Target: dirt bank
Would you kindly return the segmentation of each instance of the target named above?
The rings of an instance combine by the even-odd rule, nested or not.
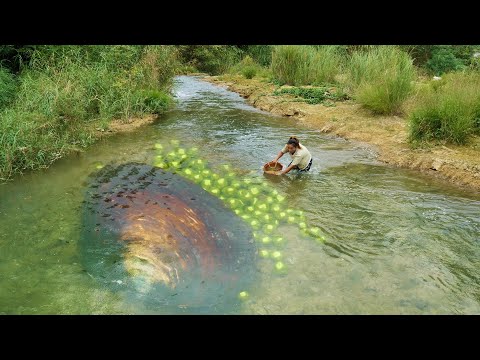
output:
[[[480,139],[476,139],[473,143],[467,146],[440,146],[418,149],[411,149],[407,140],[407,122],[405,118],[394,116],[374,116],[353,101],[337,102],[334,107],[328,107],[321,105],[311,105],[303,102],[293,101],[294,97],[287,95],[277,96],[271,95],[276,87],[270,83],[256,79],[248,80],[240,76],[204,76],[205,80],[227,88],[238,93],[254,106],[260,109],[279,115],[296,118],[306,126],[318,129],[322,132],[334,134],[344,138],[364,142],[374,146],[379,160],[395,166],[416,169],[447,180],[463,187],[467,187],[474,191],[480,191]]]

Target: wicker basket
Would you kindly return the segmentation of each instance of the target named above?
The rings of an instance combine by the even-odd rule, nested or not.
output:
[[[284,166],[281,163],[277,162],[275,166],[275,162],[271,161],[273,162],[266,163],[263,167],[263,171],[268,174],[274,174],[280,171],[282,171]]]

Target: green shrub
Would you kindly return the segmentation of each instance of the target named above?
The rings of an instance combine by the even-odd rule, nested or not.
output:
[[[302,98],[306,102],[310,104],[322,104],[331,105],[331,101],[342,101],[348,99],[348,96],[344,92],[339,89],[334,89],[326,87],[314,87],[310,88],[296,87],[289,88],[283,88],[274,92],[274,95],[278,95],[287,94]]]
[[[357,101],[367,108],[376,113],[385,114],[389,114],[398,112],[403,102],[411,92],[412,88],[412,84],[415,74],[414,68],[412,64],[412,60],[408,54],[394,46],[379,46],[364,52],[357,52],[353,54],[348,64],[349,80],[351,89]]]
[[[301,85],[320,84],[327,82],[333,82],[335,76],[339,71],[340,61],[340,57],[337,53],[337,46],[321,46],[283,45],[281,46],[275,46],[272,55],[272,70],[274,78],[281,84],[285,84],[297,86]]]
[[[427,91],[420,94],[413,109],[409,115],[410,125],[410,141],[437,140],[460,144],[464,144],[470,135],[480,131],[480,73],[476,72],[467,72],[465,73],[452,73],[444,76],[444,81],[440,86],[432,87]]]
[[[166,111],[170,106],[172,102],[170,96],[163,92],[158,90],[140,90],[135,94],[136,102],[136,111],[140,113],[145,113],[160,114]]]
[[[15,95],[16,87],[16,83],[14,77],[7,69],[0,67],[0,110],[7,106],[11,102]]]
[[[179,46],[180,56],[183,62],[195,67],[200,71],[206,72],[212,75],[216,75],[224,73],[241,59],[242,52],[237,46],[213,45],[189,45],[187,46]]]
[[[273,46],[271,45],[248,45],[250,46],[246,46],[245,53],[249,55],[255,62],[262,66],[267,67],[271,64]]]
[[[432,53],[432,57],[427,61],[426,66],[433,74],[437,75],[441,75],[447,72],[461,70],[465,68],[464,60],[456,57],[452,48],[447,46],[443,46],[441,47],[437,47]]]

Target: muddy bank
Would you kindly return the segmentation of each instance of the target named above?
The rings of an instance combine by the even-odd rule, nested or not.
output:
[[[396,166],[414,169],[445,179],[460,186],[476,191],[480,191],[480,139],[468,146],[456,146],[452,145],[418,149],[412,149],[407,141],[408,125],[406,119],[398,116],[373,116],[359,105],[352,101],[338,102],[332,107],[327,107],[323,105],[311,105],[304,102],[300,102],[290,95],[274,96],[275,85],[258,79],[248,80],[240,76],[205,76],[204,80],[227,88],[238,93],[254,106],[258,108],[278,115],[292,117],[301,122],[306,126],[317,129],[322,132],[334,134],[343,138],[364,142],[373,146],[380,161]]]

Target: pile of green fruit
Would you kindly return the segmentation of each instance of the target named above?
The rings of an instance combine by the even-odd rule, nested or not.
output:
[[[251,226],[254,237],[259,245],[259,256],[263,258],[273,260],[275,270],[281,273],[286,272],[286,266],[282,260],[283,256],[281,251],[285,241],[277,229],[280,224],[286,223],[298,226],[304,236],[312,238],[321,243],[325,241],[324,235],[320,228],[308,225],[303,210],[288,209],[285,202],[286,198],[268,184],[259,180],[246,177],[241,178],[229,164],[221,165],[217,172],[209,168],[207,162],[198,156],[198,149],[194,147],[185,149],[181,147],[178,140],[171,140],[167,147],[159,143],[154,145],[156,154],[153,162],[154,166],[177,173],[199,185],[205,190],[219,198],[229,208]]]

